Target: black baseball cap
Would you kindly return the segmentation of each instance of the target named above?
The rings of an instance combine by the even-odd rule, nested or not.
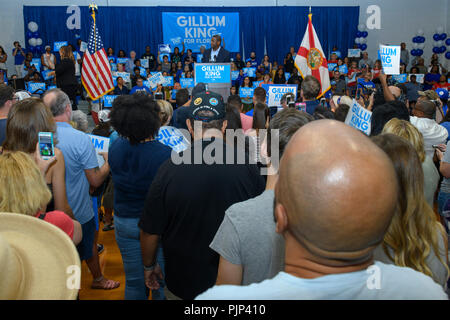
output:
[[[193,96],[192,101],[191,99],[189,118],[200,121],[207,122],[215,120],[224,119],[226,115],[225,106],[222,95],[210,91],[206,91]],[[210,115],[201,114],[202,111],[211,111]]]

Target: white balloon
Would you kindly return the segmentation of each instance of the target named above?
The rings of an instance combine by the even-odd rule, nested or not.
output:
[[[356,44],[360,44],[360,38],[355,38],[355,42]]]
[[[442,34],[444,31],[444,27],[440,26],[436,28],[436,30],[438,34]]]
[[[36,46],[36,40],[37,42],[36,38],[30,38],[28,42],[30,46]]]
[[[358,31],[362,32],[366,30],[366,26],[363,24],[359,24],[358,27]]]
[[[43,42],[41,38],[37,38],[39,39],[36,39],[36,45],[40,46],[41,44],[42,46],[42,42]]]
[[[36,32],[38,30],[38,26],[36,22],[32,21],[33,22],[29,22],[28,25],[28,29],[32,32]]]
[[[360,39],[360,44],[366,44],[367,43],[367,39],[362,37]]]
[[[438,41],[437,42],[437,46],[440,47],[445,43],[441,40],[440,40]]]

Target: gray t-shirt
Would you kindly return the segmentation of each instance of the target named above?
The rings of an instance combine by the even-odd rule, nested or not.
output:
[[[441,192],[446,193],[450,193],[450,178],[446,178],[444,177],[441,183],[440,193]],[[444,154],[442,161],[450,164],[450,139],[447,143],[447,148],[445,153]]]
[[[430,157],[426,156],[424,162],[422,163],[422,167],[424,175],[424,194],[427,202],[433,209],[434,200],[434,196],[439,183],[440,176],[438,171],[433,161]]]
[[[284,252],[273,252],[274,247],[285,247],[276,244],[284,241],[283,237],[275,232],[276,225],[273,214],[274,190],[267,190],[257,197],[232,205],[225,213],[224,219],[209,247],[215,251],[232,264],[241,265],[243,269],[242,285],[246,285],[259,282],[273,277],[281,270],[271,270],[273,265],[280,265],[284,259]],[[271,262],[274,258],[278,262]]]
[[[434,278],[433,280],[442,286],[445,291],[448,277],[447,271],[445,267],[436,255],[433,249],[431,247],[431,253],[426,259],[426,263],[430,269],[433,274]],[[392,260],[391,261],[384,251],[381,245],[374,250],[374,260],[382,262],[386,264],[395,264]],[[438,248],[441,259],[445,262],[447,258],[446,259],[445,245],[443,236],[440,230],[440,228],[436,228],[438,239]],[[393,250],[390,248],[388,248],[389,254],[393,257]]]

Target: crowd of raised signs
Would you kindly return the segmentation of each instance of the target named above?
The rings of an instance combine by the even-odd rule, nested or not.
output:
[[[9,183],[0,183],[0,212],[15,212],[30,215],[58,226],[70,237],[77,248],[80,259],[86,261],[93,277],[92,288],[110,290],[118,288],[120,283],[104,277],[99,263],[96,233],[102,223],[104,232],[113,230],[122,258],[126,280],[125,299],[148,299],[150,288],[153,299],[447,299],[449,273],[448,250],[450,211],[450,115],[447,111],[448,95],[448,75],[435,54],[427,66],[420,57],[411,61],[404,51],[400,76],[388,76],[383,73],[379,60],[373,61],[365,52],[355,57],[343,57],[336,47],[328,61],[332,90],[320,100],[321,84],[312,76],[300,78],[294,64],[295,50],[293,46],[282,62],[271,61],[268,55],[259,60],[253,52],[245,62],[238,53],[232,60],[233,84],[226,102],[220,94],[208,91],[203,83],[193,86],[193,64],[202,55],[175,48],[173,53],[152,54],[149,47],[143,54],[107,51],[115,82],[114,99],[101,101],[105,107],[96,114],[96,126],[91,135],[77,125],[69,96],[53,85],[54,78],[45,76],[57,62],[50,49],[38,62],[24,52],[24,66],[16,59],[17,69],[28,84],[43,83],[42,91],[30,90],[31,97],[16,93],[12,87],[0,82],[0,179]],[[263,84],[298,84],[298,94],[283,93],[279,106],[267,106]],[[55,145],[54,158],[43,160],[38,132],[52,132]],[[243,130],[244,135],[228,138],[226,129]],[[254,87],[253,95],[239,96],[239,88]],[[12,298],[24,297],[19,289],[7,290]],[[82,55],[74,50],[75,63],[80,64]],[[243,154],[245,162],[241,163],[234,158]],[[193,130],[200,123],[202,131]]]

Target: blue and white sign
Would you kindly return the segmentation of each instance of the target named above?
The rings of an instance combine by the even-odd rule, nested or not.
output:
[[[121,78],[125,81],[123,82],[130,82],[130,73],[124,72],[117,72],[115,73],[116,77],[123,77]]]
[[[161,53],[169,53],[170,55],[171,51],[171,47],[170,44],[159,44],[158,47],[158,51]]]
[[[40,72],[41,68],[41,59],[37,58],[33,58],[30,64],[30,65],[34,65],[37,71]]]
[[[243,68],[244,74],[244,76],[248,76],[248,77],[252,78],[256,76],[256,68],[252,67],[248,67],[250,68]]]
[[[152,88],[156,88],[158,84],[163,84],[165,81],[164,77],[161,72],[157,72],[157,73],[148,79],[149,83],[149,87]]]
[[[287,82],[291,76],[291,73],[287,72],[285,72],[285,78]]]
[[[47,90],[55,89],[58,87],[55,85],[49,85],[48,87],[47,85]]]
[[[117,71],[117,65],[118,64],[114,63],[109,64],[111,65],[111,71],[114,71],[112,72]]]
[[[348,57],[350,58],[352,57],[359,58],[361,54],[361,50],[359,49],[348,49]]]
[[[422,84],[424,83],[424,79],[425,75],[423,74],[409,74],[407,79],[410,83],[411,79],[409,78],[413,75],[417,76],[416,77],[416,82]]]
[[[239,13],[219,12],[162,12],[163,36],[164,43],[170,44],[172,47],[181,46],[184,41],[186,49],[192,49],[193,52],[199,52],[202,45],[209,47],[211,38],[214,34],[220,34],[226,41],[226,49],[231,52],[240,52],[239,41],[239,37],[240,33],[239,28]]]
[[[110,138],[94,135],[89,134],[89,138],[90,137],[95,149],[97,153],[97,157],[98,163],[100,168],[104,163],[104,159],[103,156],[99,155],[98,153],[103,152],[108,152],[109,146]]]
[[[328,68],[329,72],[331,72],[337,67],[337,63],[328,63]]]
[[[54,42],[53,52],[54,50],[54,52],[58,52],[59,51],[61,47],[66,46],[68,45],[68,41],[60,41],[58,42]]]
[[[173,86],[174,84],[174,77],[172,76],[165,76],[163,77],[164,79],[163,86]]]
[[[407,80],[407,76],[409,75],[405,74],[401,74],[397,75],[393,75],[392,77],[395,82],[400,83],[405,83]]]
[[[187,140],[178,128],[168,126],[164,126],[160,128],[156,140],[163,144],[172,148],[172,150],[178,153],[183,151],[187,149],[191,143]]]
[[[113,56],[109,56],[111,57],[108,57],[108,62],[110,62],[110,64],[115,63],[116,63],[116,60],[117,58]]]
[[[371,120],[372,112],[366,109],[361,106],[353,99],[353,103],[347,115],[345,122],[348,125],[363,132],[367,135],[370,135],[371,129]]]
[[[231,83],[231,66],[228,64],[195,64],[195,83]]]
[[[347,65],[343,64],[344,65],[339,66],[339,72],[342,74],[346,74],[348,73],[348,69]]]
[[[128,60],[128,58],[117,58],[116,61],[117,64],[126,64]]]
[[[149,68],[149,60],[147,59],[140,59],[141,66],[146,69]]]
[[[48,80],[53,78],[55,76],[53,75],[49,75],[50,72],[52,72],[52,70],[45,70],[41,72],[41,74],[44,80]]]
[[[112,107],[113,102],[117,96],[118,95],[106,95],[102,97],[103,105],[105,107]]]
[[[239,96],[242,98],[252,98],[254,94],[254,89],[256,88],[244,87],[240,87],[239,90]]]
[[[114,88],[115,87],[117,86],[117,76],[114,75],[112,76]]]
[[[390,46],[380,45],[380,49],[379,52],[384,72],[387,75],[396,75],[400,74],[400,55],[401,51],[400,46]]]
[[[197,63],[201,63],[202,62],[203,54],[199,54],[201,53],[197,54]]]
[[[180,86],[183,88],[190,88],[195,86],[194,83],[194,79],[192,78],[180,78]]]
[[[139,67],[140,71],[140,75],[143,77],[146,77],[146,69],[143,67]]]
[[[143,86],[148,87],[146,88],[152,89],[150,82],[151,81],[145,80],[143,82]]]
[[[330,53],[333,54],[337,54],[335,55],[339,58],[341,58],[341,52],[339,51],[334,51]]]
[[[239,76],[240,71],[238,70],[236,71],[231,71],[231,78],[232,80],[236,80]]]
[[[266,91],[266,103],[269,107],[276,106],[281,106],[280,100],[284,94],[290,92],[294,94],[296,100],[297,98],[297,89],[298,85],[296,84],[291,85],[281,84],[262,84],[262,86]]]
[[[82,41],[80,45],[80,50],[81,52],[85,52],[87,49],[87,43]]]
[[[28,91],[33,94],[37,93],[38,94],[44,93],[46,89],[46,84],[42,82],[36,82],[38,83],[32,82],[28,82],[27,85],[27,91]]]
[[[259,87],[259,85],[264,81],[254,81],[253,84],[253,88],[255,88]]]

